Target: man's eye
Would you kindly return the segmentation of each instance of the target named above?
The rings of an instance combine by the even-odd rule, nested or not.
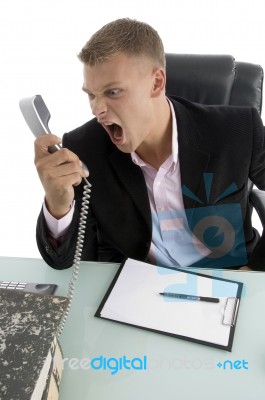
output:
[[[95,97],[95,95],[90,93],[88,93],[89,100],[93,100]]]
[[[108,91],[108,95],[112,97],[116,97],[117,96],[121,93],[121,89],[111,89]]]

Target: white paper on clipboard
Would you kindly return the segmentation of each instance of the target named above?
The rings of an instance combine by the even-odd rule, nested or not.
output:
[[[121,271],[105,302],[99,312],[101,317],[169,334],[176,335],[226,347],[229,342],[230,334],[238,308],[237,300],[238,288],[241,283],[198,274],[192,274],[193,284],[187,284],[191,276],[189,272],[169,269],[169,273],[160,274],[156,266],[128,258],[123,266]],[[194,295],[219,298],[219,303],[164,298],[159,292],[172,291]]]

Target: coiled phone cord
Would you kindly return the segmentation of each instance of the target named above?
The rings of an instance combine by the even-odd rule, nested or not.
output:
[[[87,216],[89,207],[90,191],[91,185],[86,178],[82,178],[85,182],[83,193],[81,209],[78,229],[76,246],[73,264],[72,267],[72,274],[68,289],[67,296],[69,298],[69,302],[65,312],[62,318],[58,328],[58,338],[62,332],[69,313],[74,294],[76,281],[79,273],[79,269],[82,253],[84,241],[86,224]]]

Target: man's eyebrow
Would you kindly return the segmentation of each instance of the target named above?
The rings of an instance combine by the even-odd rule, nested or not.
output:
[[[103,87],[102,92],[104,92],[109,89],[112,88],[116,87],[120,87],[121,85],[121,83],[117,81],[112,81],[114,82],[111,82],[107,84]],[[82,87],[82,91],[83,91],[88,94],[92,94],[89,90],[84,87]]]
[[[83,87],[81,88],[83,92],[84,90],[85,93],[90,94],[90,91]]]

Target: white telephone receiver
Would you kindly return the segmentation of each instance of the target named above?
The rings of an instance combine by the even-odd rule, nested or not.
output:
[[[36,96],[24,98],[19,101],[19,107],[30,129],[36,138],[37,138],[46,134],[51,134],[48,124],[51,116],[49,111],[45,103],[40,95],[34,95]],[[86,178],[82,178],[85,182],[83,194],[81,211],[80,216],[76,248],[73,263],[73,268],[71,280],[69,284],[67,296],[69,297],[70,301],[67,309],[59,327],[59,335],[61,334],[68,314],[70,309],[75,287],[75,283],[78,276],[79,268],[84,240],[86,220],[87,218],[87,211],[89,207],[90,189],[91,185]],[[49,152],[51,153],[60,150],[61,146],[59,145],[49,146]],[[82,161],[82,168],[86,170],[88,169]]]
[[[41,95],[34,95],[36,96],[24,98],[19,101],[19,106],[24,118],[33,134],[37,138],[46,134],[51,134],[48,124],[51,116],[49,111]],[[56,151],[61,149],[61,147],[58,143],[58,145],[50,146],[49,148],[49,152],[52,153]],[[87,171],[89,171],[83,162],[82,168]],[[88,182],[85,183],[89,184]]]

